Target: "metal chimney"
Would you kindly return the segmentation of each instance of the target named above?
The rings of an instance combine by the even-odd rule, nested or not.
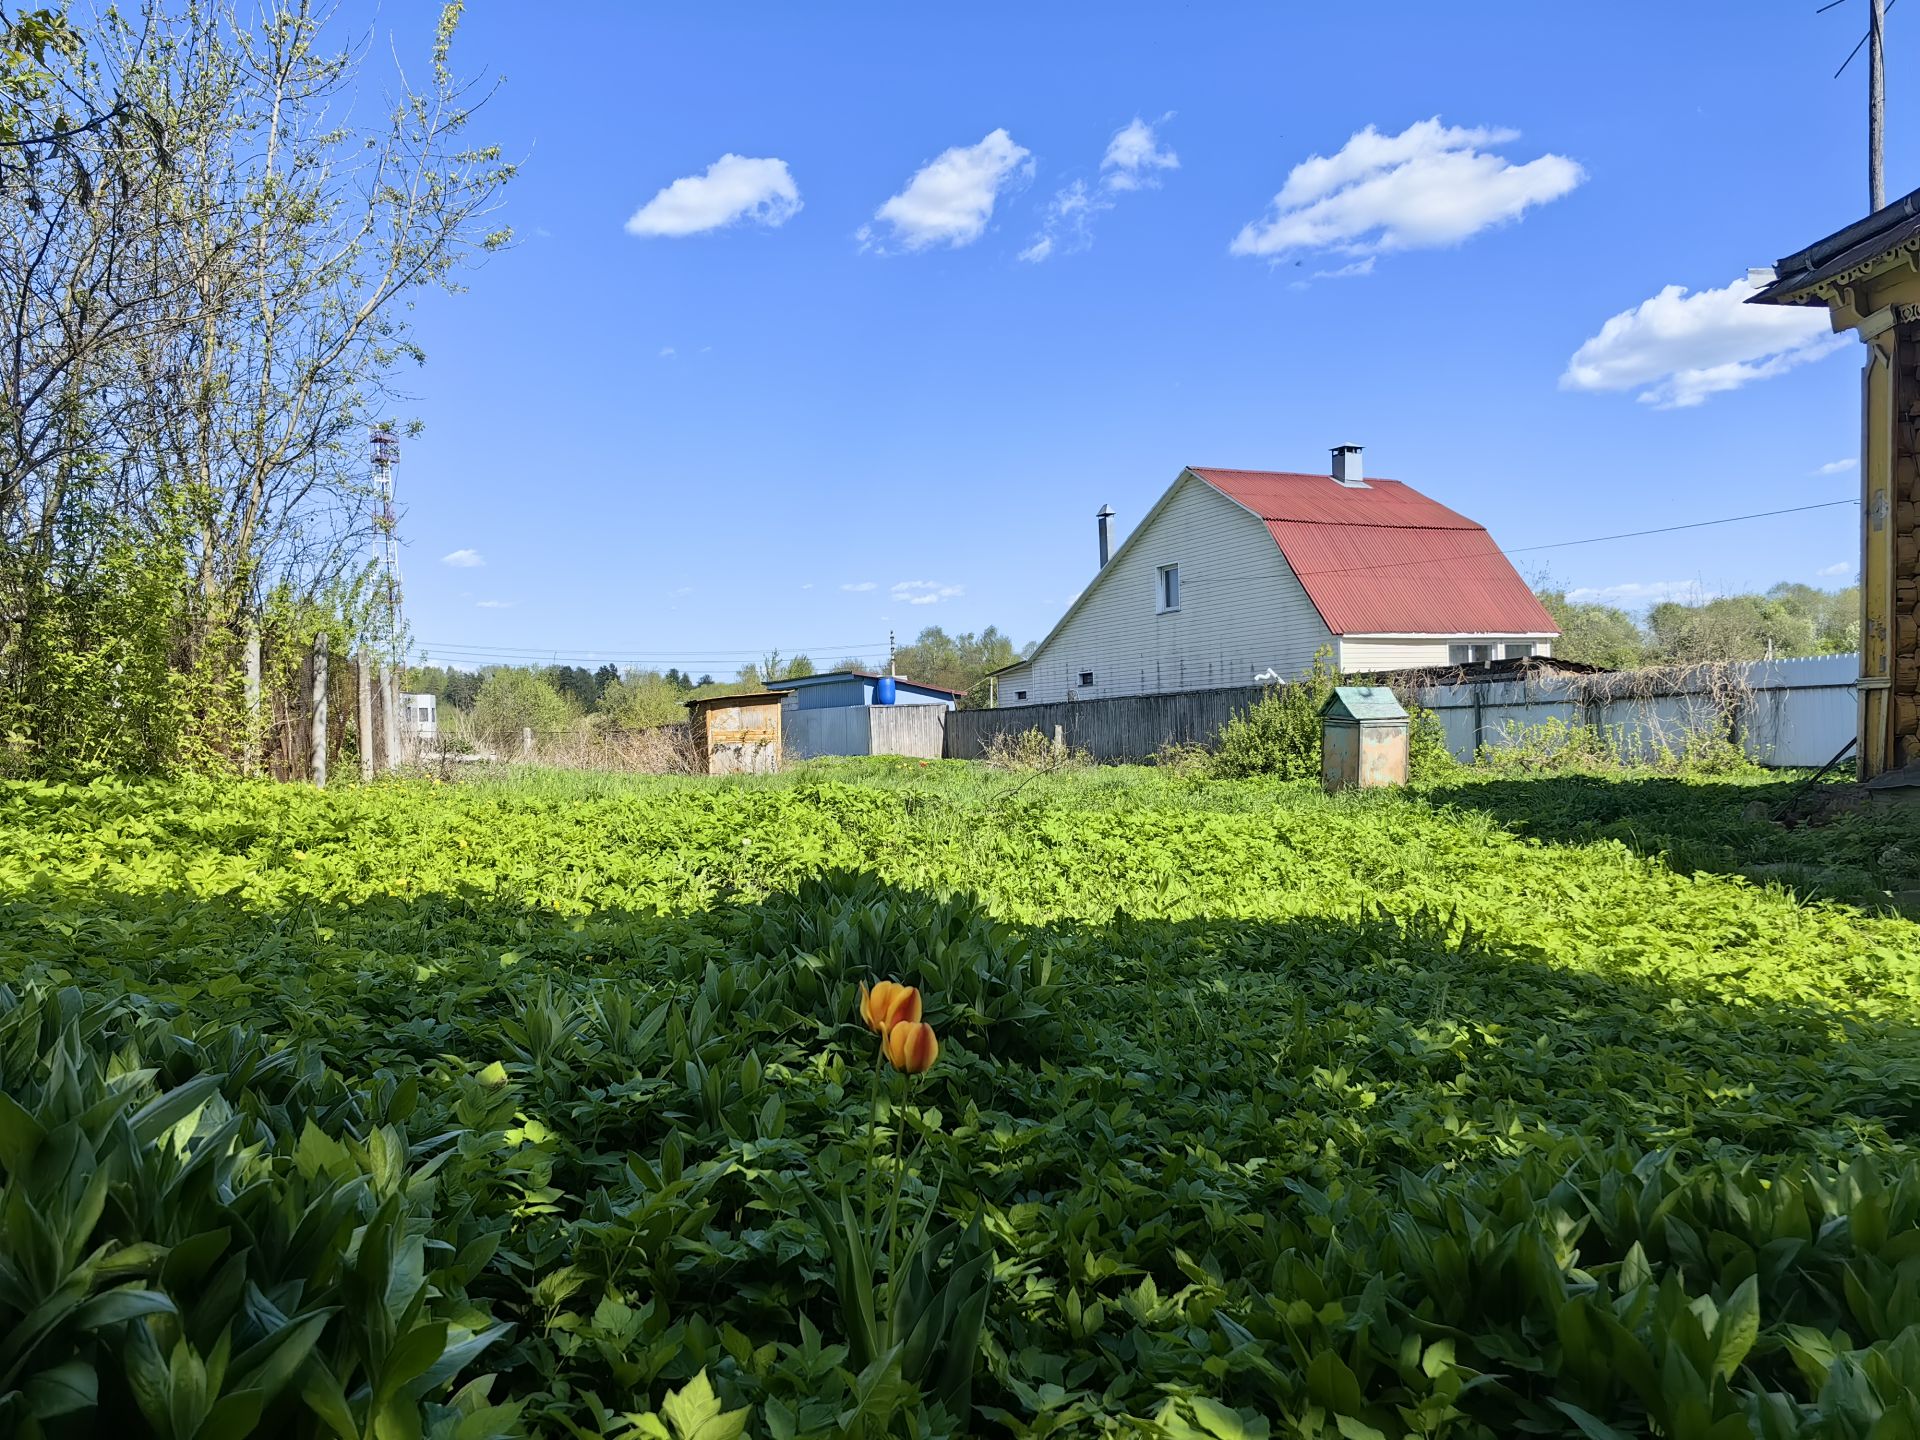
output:
[[[1348,444],[1333,447],[1331,453],[1331,476],[1337,483],[1350,488],[1367,488],[1363,477],[1362,446]]]
[[[1097,513],[1099,565],[1102,569],[1108,562],[1111,553],[1110,538],[1110,523],[1116,513],[1109,506],[1104,504]]]

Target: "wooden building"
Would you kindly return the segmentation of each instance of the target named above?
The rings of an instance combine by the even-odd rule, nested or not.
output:
[[[692,699],[686,702],[690,713],[691,737],[701,772],[712,775],[777,772],[782,752],[782,708],[785,698],[781,693],[769,691]]]
[[[1857,764],[1862,781],[1920,761],[1920,191],[1915,192],[1778,262],[1775,280],[1750,299],[1750,303],[1827,307],[1834,331],[1854,330],[1866,344],[1862,394],[1861,510],[1861,629]]]

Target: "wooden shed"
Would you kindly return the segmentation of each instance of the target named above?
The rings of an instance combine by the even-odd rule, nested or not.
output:
[[[782,748],[782,708],[785,696],[777,692],[764,691],[687,700],[693,744],[701,771],[710,775],[777,772]]]

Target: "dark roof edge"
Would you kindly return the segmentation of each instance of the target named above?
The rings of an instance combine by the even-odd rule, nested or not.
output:
[[[1781,258],[1774,267],[1783,280],[1789,278],[1789,273],[1810,271],[1901,222],[1920,215],[1920,190],[1916,190],[1794,254]]]
[[[849,677],[867,680],[889,678],[878,672],[846,670],[837,670],[800,677],[791,677],[765,682],[769,689],[776,690],[785,687],[801,685]],[[895,676],[898,685],[952,695],[964,695],[965,691]]]

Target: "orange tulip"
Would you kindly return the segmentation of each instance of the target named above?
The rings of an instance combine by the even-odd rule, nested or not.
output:
[[[884,1037],[895,1024],[919,1021],[922,1013],[921,997],[917,989],[890,981],[881,981],[870,988],[863,981],[859,990],[859,1007],[861,1019],[871,1029]]]
[[[886,1032],[884,1047],[887,1058],[898,1069],[909,1074],[921,1074],[930,1069],[938,1058],[939,1044],[932,1026],[916,1021],[901,1021]]]

